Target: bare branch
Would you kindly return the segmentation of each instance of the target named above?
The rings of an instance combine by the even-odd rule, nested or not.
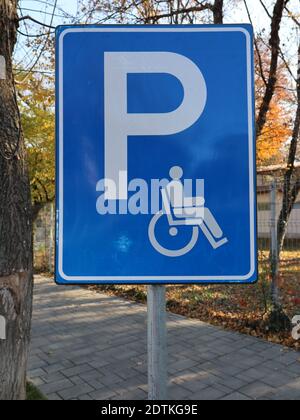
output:
[[[46,49],[48,41],[50,37],[50,32],[47,36],[42,48],[38,55],[38,56],[33,64],[28,71],[27,75],[24,78],[20,83],[22,83],[26,81],[26,80],[34,69],[37,64],[42,56],[42,55]],[[52,24],[54,19],[55,11],[57,6],[58,0],[55,0],[53,7],[53,9],[50,23],[49,27],[53,27]]]
[[[267,80],[264,74],[263,63],[259,48],[258,43],[256,38],[255,36],[254,41],[255,47],[258,59],[259,66],[260,70],[260,75],[266,87],[267,87]],[[243,0],[247,13],[249,20],[252,26],[253,26],[253,23],[249,8],[246,0]]]
[[[284,9],[287,4],[289,0],[277,0],[274,7],[271,25],[271,34],[269,43],[271,50],[271,59],[269,75],[265,93],[259,112],[257,120],[256,125],[257,136],[260,136],[265,125],[267,120],[267,116],[272,99],[274,95],[276,83],[277,83],[277,73],[279,56],[280,48],[280,38],[279,33]]]
[[[192,13],[195,12],[201,12],[207,10],[213,11],[213,9],[214,9],[212,5],[208,3],[205,3],[205,4],[197,6],[192,7],[173,10],[171,12],[167,13],[160,14],[152,16],[147,17],[147,22],[151,21],[156,22],[161,19],[174,17],[179,15]]]
[[[29,20],[39,25],[46,27],[50,29],[55,29],[55,27],[51,25],[48,25],[37,20],[28,15],[26,16],[24,16],[18,19],[18,22],[25,21],[25,20]]]
[[[266,6],[262,0],[260,0],[260,2],[266,13],[271,20],[272,18],[272,16]]]
[[[290,17],[291,17],[295,24],[300,28],[300,22],[294,15],[286,6],[285,9],[287,12],[289,16]]]

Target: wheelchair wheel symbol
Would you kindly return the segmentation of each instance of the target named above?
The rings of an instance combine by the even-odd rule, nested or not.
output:
[[[199,228],[196,226],[190,226],[191,232],[191,238],[187,244],[183,247],[177,250],[172,249],[168,249],[162,246],[158,241],[155,234],[155,229],[158,223],[162,217],[166,217],[166,215],[162,210],[156,214],[152,219],[149,225],[148,233],[150,242],[156,251],[165,256],[170,257],[179,257],[184,255],[188,253],[193,249],[196,244],[198,240],[199,232]],[[169,235],[174,238],[176,237],[180,228],[174,227],[169,227]]]

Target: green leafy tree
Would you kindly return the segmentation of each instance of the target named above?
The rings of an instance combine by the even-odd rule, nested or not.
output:
[[[19,82],[17,85],[20,111],[25,141],[27,149],[32,196],[33,212],[33,219],[35,219],[42,208],[48,203],[53,201],[55,196],[55,137],[55,129],[54,108],[55,100],[53,84],[53,78],[39,73],[33,73],[24,77],[24,74],[19,74],[18,78]]]

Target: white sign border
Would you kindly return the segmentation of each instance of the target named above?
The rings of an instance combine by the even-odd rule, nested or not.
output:
[[[246,282],[252,278],[256,271],[256,243],[255,238],[256,234],[255,201],[255,187],[254,136],[254,122],[253,118],[254,112],[253,84],[252,73],[252,48],[251,37],[248,31],[243,27],[238,26],[196,27],[141,27],[138,26],[134,27],[77,27],[65,29],[59,36],[59,66],[58,70],[59,84],[59,164],[58,168],[59,174],[59,210],[57,215],[58,223],[58,274],[65,282],[78,282],[82,283],[89,282],[124,282],[153,283],[157,282],[184,283],[202,282],[200,283],[228,282],[232,283],[237,282]],[[241,32],[246,36],[247,44],[247,80],[248,103],[249,157],[250,228],[250,255],[251,267],[249,273],[245,275],[236,276],[124,276],[69,276],[64,273],[63,268],[63,193],[63,162],[64,156],[63,141],[63,44],[65,36],[71,33],[86,33],[89,32],[119,32],[195,32]]]

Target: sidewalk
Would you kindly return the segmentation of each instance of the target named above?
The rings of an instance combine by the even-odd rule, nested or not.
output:
[[[147,399],[146,314],[146,307],[77,287],[68,287],[56,286],[53,281],[37,276],[35,284],[32,345],[29,376],[31,381],[51,400],[90,399],[100,400],[105,399]],[[170,314],[168,318],[169,383],[168,398],[173,399],[217,400],[278,399],[300,400],[300,354],[266,342],[232,332],[228,332],[201,322]]]

